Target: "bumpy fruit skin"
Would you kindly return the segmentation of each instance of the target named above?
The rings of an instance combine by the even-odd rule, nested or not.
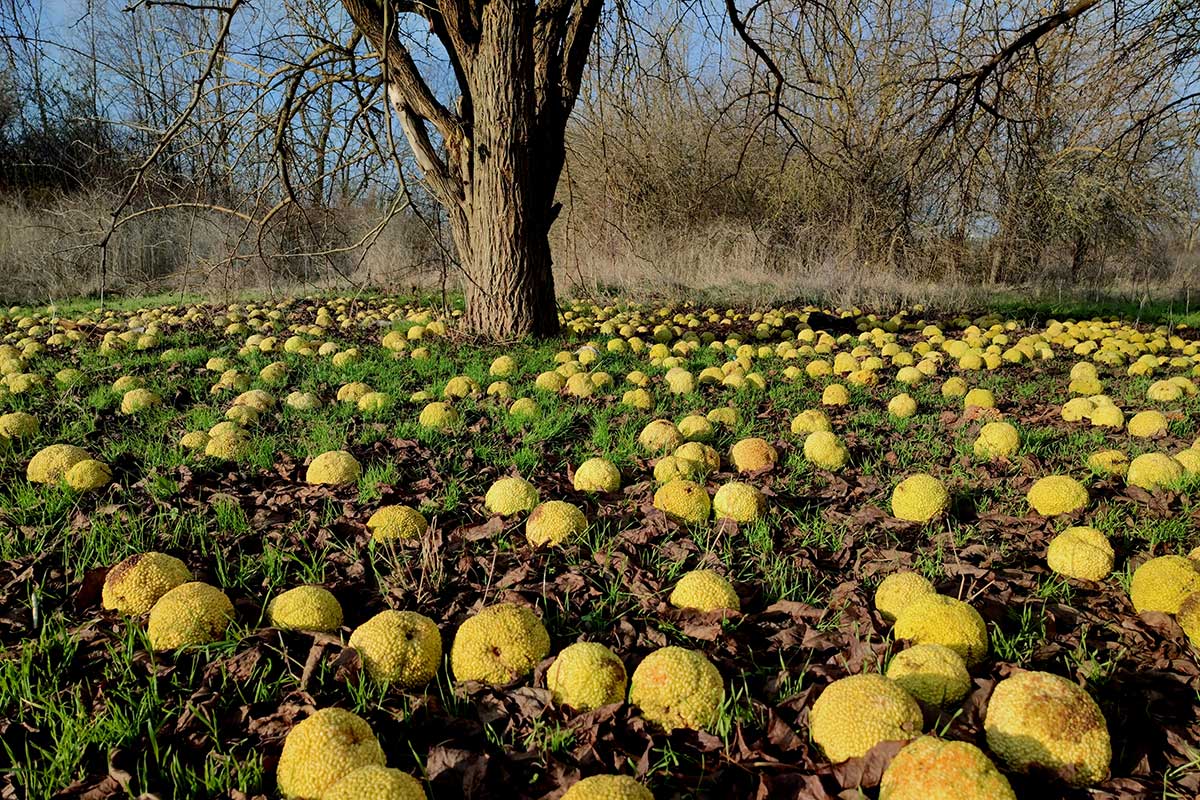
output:
[[[732,446],[730,454],[731,461],[736,471],[740,473],[750,473],[773,468],[778,459],[778,455],[774,447],[765,440],[757,437],[740,440]]]
[[[102,488],[112,482],[112,471],[105,463],[89,458],[74,464],[65,474],[64,480],[69,487],[77,491],[94,491]]]
[[[940,708],[956,703],[965,697],[971,686],[971,679],[962,657],[949,648],[938,644],[919,644],[898,653],[891,661],[887,670],[887,677],[893,680],[923,705],[933,708]]]
[[[585,532],[588,523],[585,515],[579,508],[568,502],[555,500],[542,503],[535,507],[526,522],[526,537],[534,547],[546,545],[558,545],[570,538]]]
[[[1068,528],[1052,540],[1047,551],[1047,564],[1055,573],[1068,577],[1092,581],[1100,581],[1105,579],[1111,571],[1114,559],[1114,551],[1106,536],[1100,531],[1091,527],[1077,526]]]
[[[1123,451],[1112,449],[1104,449],[1091,454],[1087,460],[1088,468],[1098,473],[1108,476],[1124,476],[1128,468],[1128,457]]]
[[[984,460],[991,461],[1003,458],[1012,458],[1017,452],[1020,446],[1020,436],[1016,428],[1009,423],[996,421],[985,424],[981,429],[973,445],[973,451],[976,457]]]
[[[949,506],[949,494],[942,482],[927,474],[920,473],[908,477],[899,483],[893,491],[891,502],[893,516],[900,519],[917,522],[926,522],[942,515]]]
[[[1026,772],[1033,768],[1051,771],[1073,786],[1088,786],[1104,780],[1109,772],[1111,745],[1105,719],[1100,709],[1088,693],[1069,680],[1049,673],[1032,671],[1015,674],[997,683],[988,705],[984,726],[989,749],[1013,771]]]
[[[1160,411],[1148,410],[1136,414],[1127,422],[1127,430],[1129,435],[1139,438],[1149,438],[1157,436],[1166,432],[1168,427],[1166,418]]]
[[[1200,590],[1200,573],[1197,569],[1196,563],[1185,557],[1176,555],[1168,555],[1150,559],[1139,566],[1133,574],[1130,584],[1130,597],[1136,612],[1155,611],[1171,614],[1177,613],[1182,600],[1191,593]]]
[[[300,411],[309,411],[317,409],[322,406],[322,401],[313,393],[296,391],[289,393],[284,402],[287,407]]]
[[[177,558],[158,552],[147,552],[128,557],[112,568],[106,576],[102,589],[102,604],[104,608],[131,615],[140,615],[148,612],[161,597],[175,587],[192,580],[192,575],[184,563]]]
[[[1070,476],[1054,475],[1041,478],[1031,487],[1027,494],[1027,501],[1036,513],[1048,517],[1075,512],[1085,507],[1088,501],[1088,493],[1084,486]]]
[[[39,424],[36,418],[26,412],[12,412],[0,416],[0,439],[18,439],[27,438],[36,434],[39,428]]]
[[[500,603],[485,608],[462,623],[457,632],[451,650],[451,666],[456,679],[460,681],[476,681],[496,686],[503,686],[527,675],[549,652],[550,644],[549,635],[538,617],[528,608],[509,603]]]
[[[941,644],[955,651],[969,667],[976,665],[988,654],[989,644],[986,624],[978,612],[966,602],[937,594],[917,598],[898,615],[894,629],[896,639],[907,639],[919,644]]]
[[[606,459],[596,457],[584,461],[575,472],[573,486],[575,490],[592,493],[609,493],[619,491],[621,483],[621,475],[616,466]]]
[[[484,501],[485,507],[490,513],[506,516],[511,516],[520,513],[530,511],[538,504],[538,491],[532,484],[520,477],[506,477],[498,480],[488,489]]]
[[[193,581],[183,583],[168,591],[155,603],[150,612],[147,631],[150,644],[155,651],[166,651],[192,645],[204,644],[219,640],[223,637],[234,615],[233,605],[227,596],[218,588],[202,582]]]
[[[460,417],[459,412],[447,403],[438,401],[428,403],[422,410],[418,419],[418,424],[423,428],[434,430],[442,430],[451,428],[458,424]]]
[[[695,570],[686,573],[679,579],[669,597],[669,603],[676,608],[691,609],[707,612],[720,609],[740,610],[740,601],[731,584],[721,575],[711,570]]]
[[[319,586],[299,586],[282,593],[273,598],[267,606],[266,613],[269,624],[273,627],[288,630],[299,630],[331,632],[341,627],[343,619],[342,608],[334,596],[327,590]]]
[[[636,668],[631,679],[629,701],[640,710],[646,720],[668,731],[678,728],[705,729],[715,722],[724,698],[723,680],[718,670],[704,654],[698,651],[674,646],[668,646],[652,652]]]
[[[428,522],[420,512],[410,507],[401,505],[382,506],[373,513],[366,523],[373,539],[378,542],[385,542],[391,540],[408,540],[417,539],[424,535],[428,529]]]
[[[880,800],[1016,800],[1016,796],[1007,779],[981,750],[970,743],[958,741],[943,741],[930,736],[922,736],[903,748],[893,759],[883,774],[880,786]]]
[[[701,414],[691,414],[679,421],[678,428],[685,440],[689,442],[706,442],[713,438],[715,431],[714,425],[708,418]]]
[[[674,479],[667,482],[656,491],[654,497],[654,506],[672,518],[687,523],[698,524],[707,520],[711,510],[711,501],[705,487],[692,481],[681,479]]]
[[[1200,649],[1200,591],[1195,591],[1186,596],[1181,602],[1176,617],[1178,623],[1186,635],[1194,648]]]
[[[658,419],[647,424],[640,433],[638,439],[639,445],[648,452],[654,453],[669,452],[674,450],[684,443],[684,437],[675,425],[670,420]]]
[[[653,793],[631,777],[618,775],[596,775],[579,781],[570,787],[560,800],[654,800]]]
[[[1149,490],[1154,490],[1178,481],[1184,474],[1184,470],[1181,464],[1170,456],[1164,453],[1146,453],[1135,457],[1129,465],[1126,478],[1128,484]]]
[[[803,451],[806,459],[819,468],[834,472],[843,468],[849,460],[849,452],[838,436],[830,431],[816,431],[807,436],[804,442]]]
[[[560,652],[546,674],[546,682],[555,704],[568,706],[580,711],[589,711],[602,706],[622,702],[627,691],[627,673],[619,657],[604,645],[593,642],[578,642],[567,647]]]
[[[796,435],[805,435],[820,431],[831,431],[831,425],[826,415],[822,411],[815,409],[810,409],[800,412],[792,421],[790,427],[791,432]]]
[[[766,497],[756,488],[743,482],[729,482],[718,488],[712,500],[712,505],[715,519],[728,519],[738,522],[750,522],[760,518],[766,507]]]
[[[204,449],[208,444],[210,438],[208,433],[204,431],[190,431],[181,437],[179,443],[180,447],[192,451]]]
[[[319,454],[310,464],[306,473],[306,482],[310,484],[337,485],[345,485],[357,482],[362,475],[362,468],[358,461],[347,451],[336,450]]]
[[[90,459],[89,454],[83,449],[69,444],[56,444],[45,447],[32,457],[26,469],[27,480],[34,483],[56,484],[65,479],[67,472],[77,463]]]
[[[325,797],[325,793],[338,782],[358,769],[368,766],[385,767],[386,760],[383,750],[367,722],[351,712],[337,708],[325,708],[301,721],[286,736],[276,771],[278,790],[283,797],[304,800]]]
[[[354,770],[335,783],[321,796],[321,800],[425,800],[426,795],[420,782],[413,777],[399,770],[378,765],[368,765]]]
[[[664,484],[677,479],[689,480],[697,476],[702,471],[702,466],[699,462],[673,455],[661,457],[654,465],[653,476],[656,482]]]
[[[889,575],[883,579],[875,591],[874,600],[875,607],[885,621],[894,622],[901,612],[917,599],[936,594],[934,587],[925,577],[915,572],[903,571]]]
[[[501,378],[513,375],[517,369],[517,364],[513,357],[506,355],[502,355],[495,358],[489,368],[489,375],[493,377]]]
[[[405,689],[423,686],[433,679],[441,662],[442,654],[442,643],[440,631],[432,619],[416,612],[388,610],[378,614],[357,627],[350,636],[349,643],[359,654],[369,677],[377,682],[396,685]]]
[[[154,392],[144,388],[136,388],[126,392],[122,397],[120,405],[120,412],[125,415],[131,415],[150,408],[155,407],[161,404],[161,397]]]
[[[906,419],[911,417],[916,413],[917,407],[917,401],[907,393],[903,393],[891,398],[887,406],[890,415],[898,419]]]
[[[837,680],[830,684],[817,699],[810,712],[809,725],[812,738],[831,763],[840,763],[850,758],[863,756],[879,742],[908,739],[920,734],[923,722],[922,713],[916,701],[896,683],[879,674],[858,674]]]
[[[243,432],[239,430],[233,432],[214,434],[210,434],[210,438],[205,447],[205,455],[223,461],[235,461],[242,457],[248,448],[249,444],[248,436]]]
[[[721,465],[721,459],[719,453],[709,445],[699,442],[693,442],[689,441],[677,448],[673,455],[677,458],[693,462],[696,464],[695,470],[698,475],[706,475],[719,469]]]

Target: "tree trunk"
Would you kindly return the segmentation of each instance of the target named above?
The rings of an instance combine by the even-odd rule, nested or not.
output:
[[[462,145],[470,148],[471,175],[462,215],[452,216],[452,224],[460,228],[455,236],[465,277],[466,327],[470,332],[496,339],[551,335],[559,331],[549,239],[553,197],[562,163],[536,146],[535,88],[533,79],[532,16],[530,4],[511,0],[500,0],[483,6],[479,49],[470,74],[474,135]]]

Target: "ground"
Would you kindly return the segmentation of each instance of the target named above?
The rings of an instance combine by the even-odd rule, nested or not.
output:
[[[808,711],[831,680],[880,671],[903,645],[873,606],[874,589],[887,574],[912,569],[983,615],[991,646],[964,701],[925,719],[925,731],[987,747],[982,722],[993,686],[1016,669],[1058,673],[1088,690],[1104,713],[1112,741],[1111,777],[1085,789],[1009,773],[1018,797],[1194,797],[1200,790],[1200,671],[1195,650],[1169,613],[1135,613],[1127,592],[1132,571],[1151,556],[1188,553],[1200,543],[1197,484],[1190,474],[1149,492],[1088,468],[1087,457],[1100,449],[1177,454],[1200,436],[1200,394],[1150,401],[1149,386],[1171,376],[1200,381],[1199,333],[1159,320],[1092,325],[1094,350],[1077,327],[1017,313],[956,317],[914,309],[894,318],[834,310],[824,335],[809,330],[803,305],[767,311],[579,303],[565,308],[568,334],[550,342],[492,346],[457,337],[453,317],[402,298],[317,298],[290,301],[12,310],[0,318],[5,379],[0,408],[34,415],[38,433],[5,441],[0,468],[0,797],[275,797],[275,767],[288,729],[320,707],[345,707],[369,721],[392,766],[421,778],[429,797],[557,797],[580,777],[613,772],[637,777],[658,797],[873,797],[895,744],[834,766],[808,738]],[[544,675],[555,653],[585,639],[610,646],[631,674],[647,653],[670,644],[701,650],[722,674],[725,699],[708,730],[659,732],[626,703],[581,714],[553,706]],[[753,523],[679,524],[653,507],[655,455],[637,444],[647,422],[733,407],[737,422],[714,426],[721,467],[701,480],[710,492],[734,478],[729,453],[735,441],[761,436],[780,454],[775,466],[736,477],[766,494],[766,515]],[[156,654],[148,645],[146,617],[126,617],[100,606],[106,571],[131,554],[167,552],[234,601],[234,624],[214,643]],[[550,655],[531,675],[502,688],[456,683],[447,661],[455,632],[467,616],[501,600],[533,608],[550,634]],[[346,643],[353,628],[387,608],[422,612],[438,624],[447,660],[429,685],[404,691],[373,684]],[[543,500],[569,500],[585,512],[587,529],[554,546],[533,549],[524,537],[524,515],[489,516],[482,498],[498,477],[529,479]],[[1150,439],[1062,418],[1074,364],[1095,360],[1101,389],[1124,413],[1160,409],[1169,427]],[[1116,555],[1112,574],[1098,583],[1065,578],[1048,569],[1045,550],[1056,533],[1072,525],[1092,525],[1106,534]],[[345,625],[330,634],[269,628],[264,611],[272,597],[301,584],[322,584],[342,603]],[[219,460],[181,446],[182,436],[220,423],[242,388],[262,389],[277,402],[245,426],[245,449],[235,461]],[[25,467],[41,447],[74,444],[111,468],[112,479],[93,492],[28,481]],[[666,603],[680,574],[710,568],[733,582],[741,612],[692,613]],[[913,473],[930,473],[949,489],[949,508],[926,524],[892,517],[892,487]],[[804,409],[822,409],[851,456],[836,474],[812,466],[790,421]],[[1052,519],[1034,513],[1024,495],[1039,477],[1070,474],[1089,490],[1084,509]],[[375,510],[391,503],[419,508],[431,525],[418,539],[376,543],[365,524]],[[586,398],[535,388],[535,377],[563,362],[613,378]],[[306,484],[306,466],[320,453],[345,449],[362,465],[362,476],[347,486]],[[1014,458],[985,463],[971,449],[981,425],[1001,418],[1017,426],[1022,442]],[[619,492],[595,495],[573,490],[573,469],[595,455],[611,460],[623,474]],[[512,396],[533,398],[537,419],[510,416],[510,400],[487,395],[490,364],[499,355],[513,356]],[[469,394],[449,400],[460,419],[441,431],[419,426],[420,411],[458,375]],[[113,383],[124,375],[138,377],[163,403],[127,415]],[[668,381],[656,337],[693,377],[714,365],[739,376],[720,383]],[[940,388],[955,375],[994,394],[996,409],[969,407]],[[898,384],[896,351],[935,362],[932,375],[913,385]],[[354,381],[390,398],[369,412],[334,397]],[[856,349],[855,371],[810,378],[804,366]],[[976,354],[1004,354],[1025,341],[1035,355],[972,368],[951,341]],[[652,409],[621,402],[632,371],[646,373]],[[888,415],[888,401],[903,391],[916,399],[917,412],[905,420]],[[300,411],[281,402],[294,391],[315,393],[322,407]],[[848,405],[822,406],[823,391],[834,382],[849,388]],[[612,352],[609,341],[645,341],[641,352]],[[1142,355],[1155,363],[1142,374],[1129,368]],[[67,384],[55,379],[67,367],[80,370]],[[1114,340],[1130,346],[1111,362]]]

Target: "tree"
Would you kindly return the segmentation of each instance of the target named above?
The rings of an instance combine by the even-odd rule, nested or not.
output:
[[[380,55],[388,95],[428,187],[445,210],[465,278],[466,322],[469,331],[495,338],[551,334],[558,331],[549,233],[559,208],[554,198],[566,156],[565,135],[567,122],[575,103],[604,0],[493,0],[481,4],[464,0],[436,0],[430,2],[342,0],[351,17]],[[439,102],[400,36],[404,16],[423,17],[449,57],[459,94],[453,110]],[[435,146],[431,128],[443,146]]]

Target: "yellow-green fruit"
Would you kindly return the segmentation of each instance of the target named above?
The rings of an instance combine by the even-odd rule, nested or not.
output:
[[[312,460],[306,472],[306,482],[310,484],[329,485],[344,485],[357,482],[361,476],[362,470],[361,465],[349,452],[339,450],[322,453]]]
[[[893,635],[898,639],[907,639],[919,644],[941,644],[953,650],[970,666],[976,665],[986,657],[989,648],[986,624],[978,612],[966,602],[941,595],[934,594],[915,598],[897,617]]]
[[[1130,597],[1136,612],[1155,611],[1171,614],[1177,613],[1182,600],[1190,594],[1200,590],[1200,573],[1195,562],[1185,557],[1176,555],[1167,555],[1150,559],[1139,566],[1133,574],[1130,584]]]
[[[1108,476],[1124,476],[1128,467],[1128,457],[1122,451],[1113,449],[1104,449],[1091,454],[1087,460],[1088,468],[1098,473]]]
[[[354,770],[336,782],[321,796],[321,800],[425,800],[426,796],[422,784],[415,778],[397,769],[372,764]]]
[[[0,416],[0,438],[7,439],[19,439],[31,437],[39,431],[39,424],[36,418],[26,412],[12,412]]]
[[[1200,649],[1200,590],[1189,594],[1181,602],[1176,616],[1176,620],[1188,638],[1194,648]]]
[[[368,766],[386,766],[386,756],[367,722],[351,712],[337,708],[326,708],[315,712],[292,728],[287,735],[278,762],[276,774],[279,793],[285,798],[307,800],[325,797],[327,791],[342,779],[359,769]]]
[[[837,435],[829,431],[816,431],[807,436],[804,442],[803,451],[806,459],[819,468],[834,472],[844,467],[849,460],[849,452]]]
[[[696,463],[696,475],[706,475],[720,468],[721,462],[719,453],[709,445],[698,442],[687,442],[675,450],[674,455],[678,458]]]
[[[532,398],[526,397],[521,397],[513,401],[508,410],[509,415],[517,418],[530,419],[539,417],[541,413],[538,405]]]
[[[973,451],[976,457],[989,461],[1004,458],[1012,458],[1018,451],[1020,444],[1020,435],[1014,426],[1006,422],[989,422],[982,427],[973,445]]]
[[[215,435],[210,433],[210,438],[205,448],[205,455],[214,458],[225,461],[232,461],[241,458],[249,447],[249,437],[243,432],[239,430]]]
[[[690,609],[706,612],[722,609],[740,610],[739,598],[729,581],[719,574],[711,570],[703,569],[688,572],[681,576],[669,597],[669,603],[677,608]]]
[[[658,419],[647,424],[639,434],[638,443],[645,450],[652,453],[669,452],[674,450],[684,443],[684,438],[676,426],[668,420]]]
[[[691,479],[703,473],[703,466],[700,462],[672,455],[662,457],[654,464],[653,475],[656,482],[664,484],[677,479]]]
[[[389,394],[382,392],[371,392],[360,398],[357,402],[357,409],[365,413],[379,413],[388,410],[393,406],[394,402],[393,398]]]
[[[778,459],[778,455],[774,447],[765,440],[757,437],[751,437],[735,443],[731,449],[730,457],[735,470],[740,473],[747,473],[756,472],[773,468]]]
[[[558,545],[570,538],[583,533],[587,527],[587,520],[583,512],[576,506],[568,502],[555,500],[541,503],[534,508],[526,522],[526,536],[531,545],[536,547],[544,545]]]
[[[942,482],[927,474],[920,473],[908,477],[899,483],[893,491],[891,500],[892,514],[899,519],[917,522],[926,522],[942,515],[949,506],[949,494]]]
[[[410,507],[401,505],[392,505],[379,508],[368,520],[366,525],[374,540],[381,542],[397,539],[406,540],[420,538],[428,529],[428,522],[420,512]]]
[[[1016,796],[1007,779],[979,748],[967,742],[939,740],[931,736],[922,736],[903,748],[892,760],[884,772],[881,780],[879,800],[1016,800]]]
[[[903,571],[889,575],[883,579],[875,591],[874,600],[875,607],[885,621],[892,622],[913,602],[920,598],[936,594],[934,587],[925,577],[915,572]]]
[[[180,584],[163,594],[150,611],[147,633],[152,648],[156,651],[172,650],[186,646],[204,644],[219,640],[223,637],[233,617],[234,611],[231,601],[220,589],[205,583],[193,581]]]
[[[69,487],[78,491],[94,491],[108,485],[112,480],[112,471],[106,464],[97,460],[88,458],[73,465],[65,474],[64,480]]]
[[[898,419],[906,419],[912,417],[917,411],[917,401],[905,392],[892,398],[889,402],[887,408],[890,415]]]
[[[460,681],[477,681],[496,686],[502,686],[528,675],[547,654],[550,646],[549,635],[538,617],[528,608],[509,603],[500,603],[485,608],[462,623],[457,632],[451,649],[451,666],[456,679]]]
[[[537,489],[530,483],[521,477],[505,477],[494,482],[485,495],[485,509],[491,513],[505,516],[509,516],[524,512],[531,511],[538,503],[539,495]]]
[[[1192,448],[1187,448],[1177,452],[1173,457],[1183,469],[1185,475],[1191,476],[1200,475],[1200,449]]]
[[[714,423],[702,414],[692,414],[683,418],[679,423],[678,428],[682,436],[689,442],[702,442],[710,440],[715,434]]]
[[[1149,490],[1153,490],[1174,483],[1184,476],[1184,471],[1182,465],[1172,457],[1164,453],[1146,453],[1135,457],[1129,465],[1126,476],[1126,480],[1128,484]]]
[[[609,493],[619,491],[621,483],[621,475],[616,466],[604,458],[594,457],[583,462],[575,472],[573,480],[574,490],[592,493]]]
[[[443,392],[443,397],[447,399],[459,399],[478,394],[480,388],[478,383],[468,376],[457,376],[450,379],[445,386]]]
[[[324,587],[308,585],[293,588],[273,598],[268,605],[266,611],[268,621],[271,626],[280,629],[331,632],[341,627],[343,619],[342,608],[334,596]]]
[[[666,483],[654,493],[654,506],[672,518],[687,523],[701,523],[708,519],[711,509],[711,500],[704,486],[688,480],[674,479]]]
[[[423,686],[433,679],[441,662],[442,654],[442,643],[440,631],[432,619],[412,611],[387,610],[380,613],[358,626],[350,636],[348,644],[357,651],[370,678],[380,683],[393,684],[405,689]]]
[[[840,406],[849,404],[851,398],[848,390],[842,384],[836,383],[832,383],[824,388],[821,399],[821,404],[829,406]]]
[[[636,668],[631,679],[629,698],[630,703],[638,708],[646,720],[668,731],[678,728],[701,729],[709,727],[716,721],[724,696],[723,680],[718,670],[704,654],[698,651],[674,646],[669,646],[651,652]]]
[[[967,392],[964,398],[964,408],[976,407],[983,408],[995,408],[995,399],[992,391],[987,389],[979,388],[974,388]]]
[[[1108,777],[1111,754],[1111,745],[1105,719],[1100,709],[1089,694],[1071,681],[1050,673],[1030,671],[1017,673],[999,682],[992,694],[985,714],[984,727],[989,749],[1012,770],[1018,772],[1051,772],[1073,786],[1089,786]]]
[[[124,614],[139,615],[148,612],[165,593],[179,585],[191,581],[193,576],[184,563],[176,558],[159,552],[147,552],[128,557],[108,571],[102,589],[102,607]]]
[[[923,722],[922,713],[916,701],[896,683],[879,674],[859,674],[836,680],[825,689],[813,705],[809,717],[810,734],[830,762],[838,763],[864,755],[880,742],[909,739],[920,734]]]
[[[962,657],[949,648],[938,644],[917,644],[897,654],[891,661],[887,670],[887,677],[897,683],[920,703],[932,708],[940,708],[956,703],[965,697],[971,686],[971,679]]]
[[[185,434],[180,439],[179,444],[182,448],[195,451],[204,449],[208,445],[210,438],[209,434],[204,431],[192,431]]]
[[[791,432],[796,435],[805,435],[820,431],[831,431],[831,426],[827,417],[821,410],[810,409],[801,412],[792,420],[790,428]]]
[[[489,375],[500,378],[511,376],[516,372],[517,366],[516,361],[510,356],[502,355],[494,359],[489,368]]]
[[[1107,577],[1111,571],[1114,559],[1114,551],[1107,537],[1100,531],[1091,527],[1077,526],[1068,528],[1054,538],[1048,547],[1047,554],[1047,564],[1055,573],[1068,577],[1092,581],[1100,581]]]
[[[718,488],[712,500],[714,516],[718,519],[728,519],[738,522],[750,522],[759,518],[766,509],[766,498],[760,490],[748,484],[736,481],[727,483]]]
[[[122,414],[129,415],[160,405],[162,399],[155,393],[145,388],[136,388],[124,393],[119,407]]]
[[[1088,500],[1087,489],[1080,483],[1069,476],[1055,475],[1041,478],[1027,492],[1026,499],[1035,512],[1043,516],[1055,516],[1074,512],[1086,507]]]
[[[1127,430],[1129,435],[1140,438],[1151,438],[1166,433],[1168,427],[1166,418],[1160,411],[1148,410],[1136,414],[1127,422]]]
[[[570,787],[560,800],[654,800],[653,793],[632,777],[617,775],[596,775],[579,781]]]
[[[460,421],[460,416],[457,410],[445,402],[436,401],[428,403],[422,410],[418,419],[418,423],[423,429],[442,430],[454,427]]]
[[[579,711],[589,711],[602,706],[622,702],[627,688],[627,676],[625,668],[619,657],[604,645],[593,642],[578,642],[567,647],[560,652],[546,673],[546,683],[555,704],[569,706]]]
[[[322,404],[319,398],[314,394],[310,392],[301,392],[297,391],[291,393],[286,397],[284,402],[287,407],[301,411],[310,411],[320,408]]]
[[[32,457],[26,469],[27,480],[34,483],[56,484],[62,481],[72,466],[91,458],[84,449],[69,444],[55,444],[45,447]]]

